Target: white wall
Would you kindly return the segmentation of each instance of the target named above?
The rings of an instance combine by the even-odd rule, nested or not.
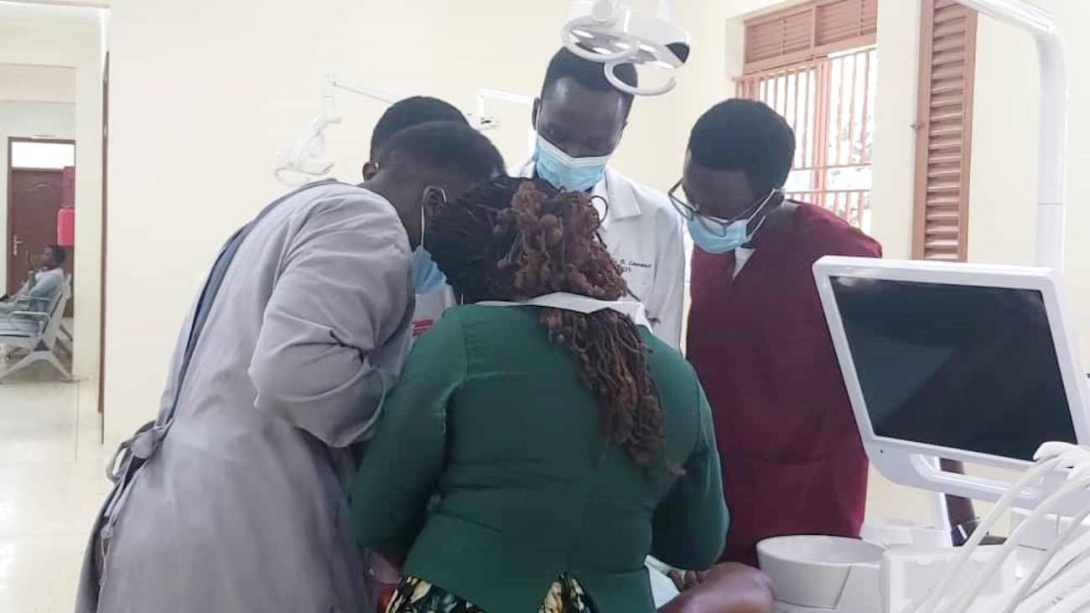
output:
[[[0,100],[11,101],[49,102],[74,103],[76,94],[76,76],[74,68],[64,67],[17,64],[0,64]]]
[[[873,179],[871,199],[873,236],[882,244],[885,257],[899,259],[911,258],[913,222],[916,132],[912,126],[916,122],[920,12],[920,2],[879,2],[878,29],[878,72],[876,90],[875,136],[873,158]]]
[[[48,137],[64,139],[75,138],[75,107],[71,104],[28,102],[0,101],[0,236],[5,250],[10,247],[6,245],[8,233],[7,225],[8,185],[8,138],[13,137]],[[0,267],[0,293],[4,293],[7,283],[6,257]]]
[[[76,129],[77,151],[76,202],[77,214],[75,259],[75,312],[74,333],[77,337],[73,367],[76,376],[89,378],[97,375],[101,268],[100,264],[102,200],[101,195],[102,159],[101,136],[102,97],[101,90],[102,42],[99,11],[91,9],[7,4],[0,2],[0,63],[71,67],[76,69]],[[6,243],[7,235],[4,231],[0,242]]]
[[[3,1],[15,4],[42,5],[61,7],[96,8],[108,8],[109,4],[109,0],[5,0]]]
[[[1038,95],[1036,50],[1032,38],[1019,34],[1013,27],[981,16],[978,21],[978,35],[970,187],[969,260],[973,262],[1007,264],[1033,264],[1035,244],[1035,207]]]

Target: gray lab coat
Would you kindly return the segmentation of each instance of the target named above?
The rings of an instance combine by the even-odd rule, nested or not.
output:
[[[333,182],[299,191],[272,209],[240,244],[210,310],[181,388],[173,423],[157,450],[135,473],[130,491],[103,524],[111,533],[100,579],[96,571],[93,541],[81,580],[78,611],[150,613],[323,613],[371,610],[363,563],[350,526],[346,485],[353,472],[348,446],[367,437],[403,358],[412,311],[410,250],[406,234],[391,204],[373,192]],[[189,330],[187,321],[176,352],[158,423],[168,414]]]

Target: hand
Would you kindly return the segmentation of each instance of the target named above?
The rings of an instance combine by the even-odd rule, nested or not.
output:
[[[695,571],[671,570],[668,576],[674,583],[677,589],[681,592],[694,588],[701,583],[707,574],[707,571]]]
[[[400,572],[399,568],[384,557],[374,552],[369,559],[370,566],[369,571],[374,580],[381,585],[397,585],[400,579]]]
[[[688,586],[679,597],[660,609],[660,613],[772,613],[774,605],[770,579],[757,569],[739,563],[722,563],[703,573],[685,572],[670,573],[676,584]]]

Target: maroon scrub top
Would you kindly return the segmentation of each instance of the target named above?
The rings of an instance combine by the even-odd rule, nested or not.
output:
[[[766,538],[783,535],[812,534],[857,537],[864,517],[868,462],[860,440],[814,280],[811,266],[824,255],[881,257],[881,245],[830,212],[814,205],[798,203],[794,212],[757,234],[752,255],[734,280],[735,254],[711,255],[696,248],[692,259],[691,304],[687,345],[688,357],[697,370],[713,411],[726,500],[732,517],[723,560],[756,564],[756,543]]]

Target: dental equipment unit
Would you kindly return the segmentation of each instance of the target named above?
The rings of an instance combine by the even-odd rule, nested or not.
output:
[[[864,526],[865,542],[806,536],[771,539],[759,545],[760,562],[776,583],[778,613],[833,611],[839,613],[1063,613],[1090,610],[1090,502],[1090,394],[1061,289],[1064,247],[1067,94],[1063,52],[1055,17],[1024,0],[957,0],[964,5],[1029,32],[1036,41],[1041,73],[1036,261],[1039,268],[1002,267],[952,263],[876,261],[829,257],[815,264],[816,281],[862,439],[872,465],[894,484],[996,504],[962,548],[954,549],[944,528],[908,523]],[[1013,482],[941,471],[935,457],[1022,474]],[[1006,512],[1011,516],[1011,535],[1001,547],[980,545]]]

